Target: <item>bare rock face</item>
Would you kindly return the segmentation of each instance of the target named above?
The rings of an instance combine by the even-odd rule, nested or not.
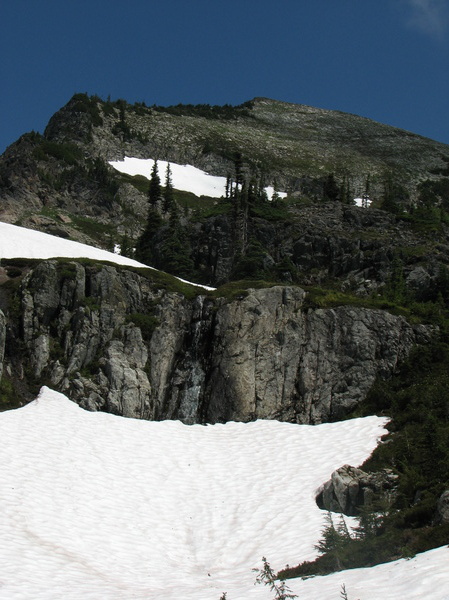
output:
[[[0,309],[0,381],[2,376],[3,370],[3,364],[5,348],[6,334],[6,319],[4,314]]]
[[[302,423],[316,423],[341,418],[364,398],[377,375],[386,377],[394,371],[398,362],[405,357],[417,339],[417,333],[405,320],[381,311],[346,306],[332,309],[304,310],[305,293],[301,288],[287,287],[274,287],[269,289],[253,290],[242,300],[224,305],[217,311],[207,393],[209,399],[207,417],[211,420],[261,418],[281,419]]]
[[[438,500],[437,506],[437,510],[435,520],[436,524],[442,524],[449,523],[449,490],[445,490]]]
[[[158,420],[179,419],[187,423],[222,422],[230,420],[276,419],[300,423],[317,423],[342,418],[363,399],[377,376],[388,377],[416,343],[425,342],[430,334],[426,327],[409,325],[404,319],[382,311],[347,306],[325,309],[311,309],[305,302],[307,295],[301,288],[280,286],[247,291],[235,300],[202,295],[189,300],[179,293],[169,292],[140,273],[118,267],[72,261],[42,261],[27,272],[17,293],[21,308],[20,322],[6,329],[21,339],[4,343],[5,323],[0,314],[0,354],[5,345],[5,360],[16,376],[31,382],[44,380],[89,410],[100,410],[130,417]]]
[[[367,473],[360,469],[347,465],[345,465],[332,473],[331,479],[323,485],[317,496],[317,503],[320,508],[334,512],[342,513],[351,516],[357,515],[358,507],[372,505],[374,498],[382,498],[390,501],[394,496],[398,478],[389,468],[375,473]]]
[[[306,324],[307,341],[300,369],[301,392],[303,399],[303,411],[308,417],[307,422],[322,422],[325,414],[332,418],[340,418],[364,398],[377,375],[387,377],[396,369],[398,362],[406,356],[416,340],[416,333],[404,319],[400,319],[386,312],[345,306],[332,309],[321,309],[309,312]]]
[[[222,305],[217,311],[213,333],[214,341],[210,363],[210,376],[207,387],[208,403],[207,418],[212,421],[235,420],[248,420],[260,418],[278,418],[295,421],[299,397],[296,387],[298,379],[298,369],[303,351],[305,314],[301,311],[305,294],[302,289],[289,287],[274,287],[269,289],[253,290],[243,299]]]

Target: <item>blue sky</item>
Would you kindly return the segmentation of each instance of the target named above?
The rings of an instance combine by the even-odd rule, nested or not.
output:
[[[238,104],[259,96],[353,113],[449,143],[449,0],[157,0],[129,0],[125,3],[112,0],[17,0],[3,4],[0,16],[0,74],[2,85],[0,100],[0,152],[22,134],[33,129],[42,132],[50,117],[77,92],[161,105],[183,103]]]

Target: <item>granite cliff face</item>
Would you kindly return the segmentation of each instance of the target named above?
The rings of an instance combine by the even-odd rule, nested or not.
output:
[[[85,408],[145,419],[180,419],[187,423],[224,422],[230,420],[247,421],[259,418],[277,419],[301,423],[316,423],[341,418],[364,398],[376,376],[388,378],[415,343],[427,342],[431,331],[423,326],[411,326],[404,319],[379,310],[343,306],[330,309],[308,308],[306,292],[300,288],[285,286],[247,290],[234,299],[204,295],[185,296],[153,281],[150,272],[82,262],[43,261],[27,266],[14,278],[3,301],[6,319],[0,314],[0,352],[6,346],[3,367],[5,374],[21,389],[33,393],[33,385],[44,382],[61,391]]]

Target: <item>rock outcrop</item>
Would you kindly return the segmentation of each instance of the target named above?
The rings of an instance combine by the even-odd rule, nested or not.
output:
[[[435,524],[445,524],[449,523],[449,490],[445,490],[438,500],[436,513],[435,518]]]
[[[5,347],[6,335],[6,319],[4,314],[0,309],[0,381],[1,381],[3,369],[3,364]]]
[[[11,376],[26,382],[45,382],[66,394],[85,408],[145,419],[180,419],[187,423],[247,421],[259,418],[277,419],[300,423],[316,423],[342,418],[363,399],[376,377],[389,377],[414,344],[428,341],[430,332],[426,327],[409,325],[404,319],[379,310],[347,306],[313,309],[306,302],[307,294],[302,288],[283,286],[246,290],[236,298],[218,298],[203,293],[190,299],[151,279],[153,271],[135,271],[114,266],[85,262],[41,261],[25,273],[16,293],[15,305],[21,304],[20,317],[9,311],[5,360]]]
[[[385,502],[387,506],[392,502],[395,496],[399,476],[390,469],[386,469],[373,473],[368,473],[349,465],[345,465],[332,473],[331,479],[322,486],[317,496],[317,503],[320,508],[334,512],[342,513],[349,516],[357,515],[359,507],[372,507],[375,500]]]

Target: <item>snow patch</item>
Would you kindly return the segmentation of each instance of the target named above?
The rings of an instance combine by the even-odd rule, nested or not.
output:
[[[0,258],[19,258],[46,259],[62,257],[69,258],[88,258],[100,261],[105,261],[121,265],[154,269],[137,261],[115,253],[103,250],[74,241],[61,238],[37,231],[10,224],[0,222]],[[208,290],[213,290],[216,288],[193,283],[180,278],[176,278],[180,281]]]
[[[175,421],[150,422],[85,411],[60,394],[44,387],[37,400],[25,407],[0,414],[0,480],[2,484],[0,520],[0,599],[15,600],[95,600],[127,600],[131,598],[177,600],[217,600],[225,590],[231,600],[269,599],[269,591],[254,584],[252,568],[260,566],[262,556],[266,556],[275,570],[317,556],[314,547],[326,519],[315,503],[316,489],[343,463],[359,465],[367,458],[385,431],[386,418],[370,417],[343,422],[312,426],[266,421],[188,426]],[[306,580],[289,580],[289,586],[302,598],[326,600],[337,598],[343,581],[350,596],[364,600],[379,598],[444,599],[443,583],[449,583],[446,567],[449,551],[442,548],[412,560]]]
[[[190,192],[198,196],[205,196],[215,198],[220,198],[225,195],[226,177],[214,176],[209,174],[191,165],[181,165],[174,163],[170,163],[173,187],[178,190]],[[154,159],[142,159],[129,157],[125,157],[123,161],[109,161],[109,164],[114,168],[119,171],[133,176],[140,175],[150,179],[152,170],[154,163]],[[158,162],[158,172],[163,186],[168,162],[162,160]],[[274,187],[265,188],[270,200],[274,192]],[[287,194],[283,192],[277,192],[281,198],[285,198]]]
[[[372,200],[367,197],[363,198],[359,198],[359,197],[353,200],[354,205],[360,207],[367,208],[372,204]]]

